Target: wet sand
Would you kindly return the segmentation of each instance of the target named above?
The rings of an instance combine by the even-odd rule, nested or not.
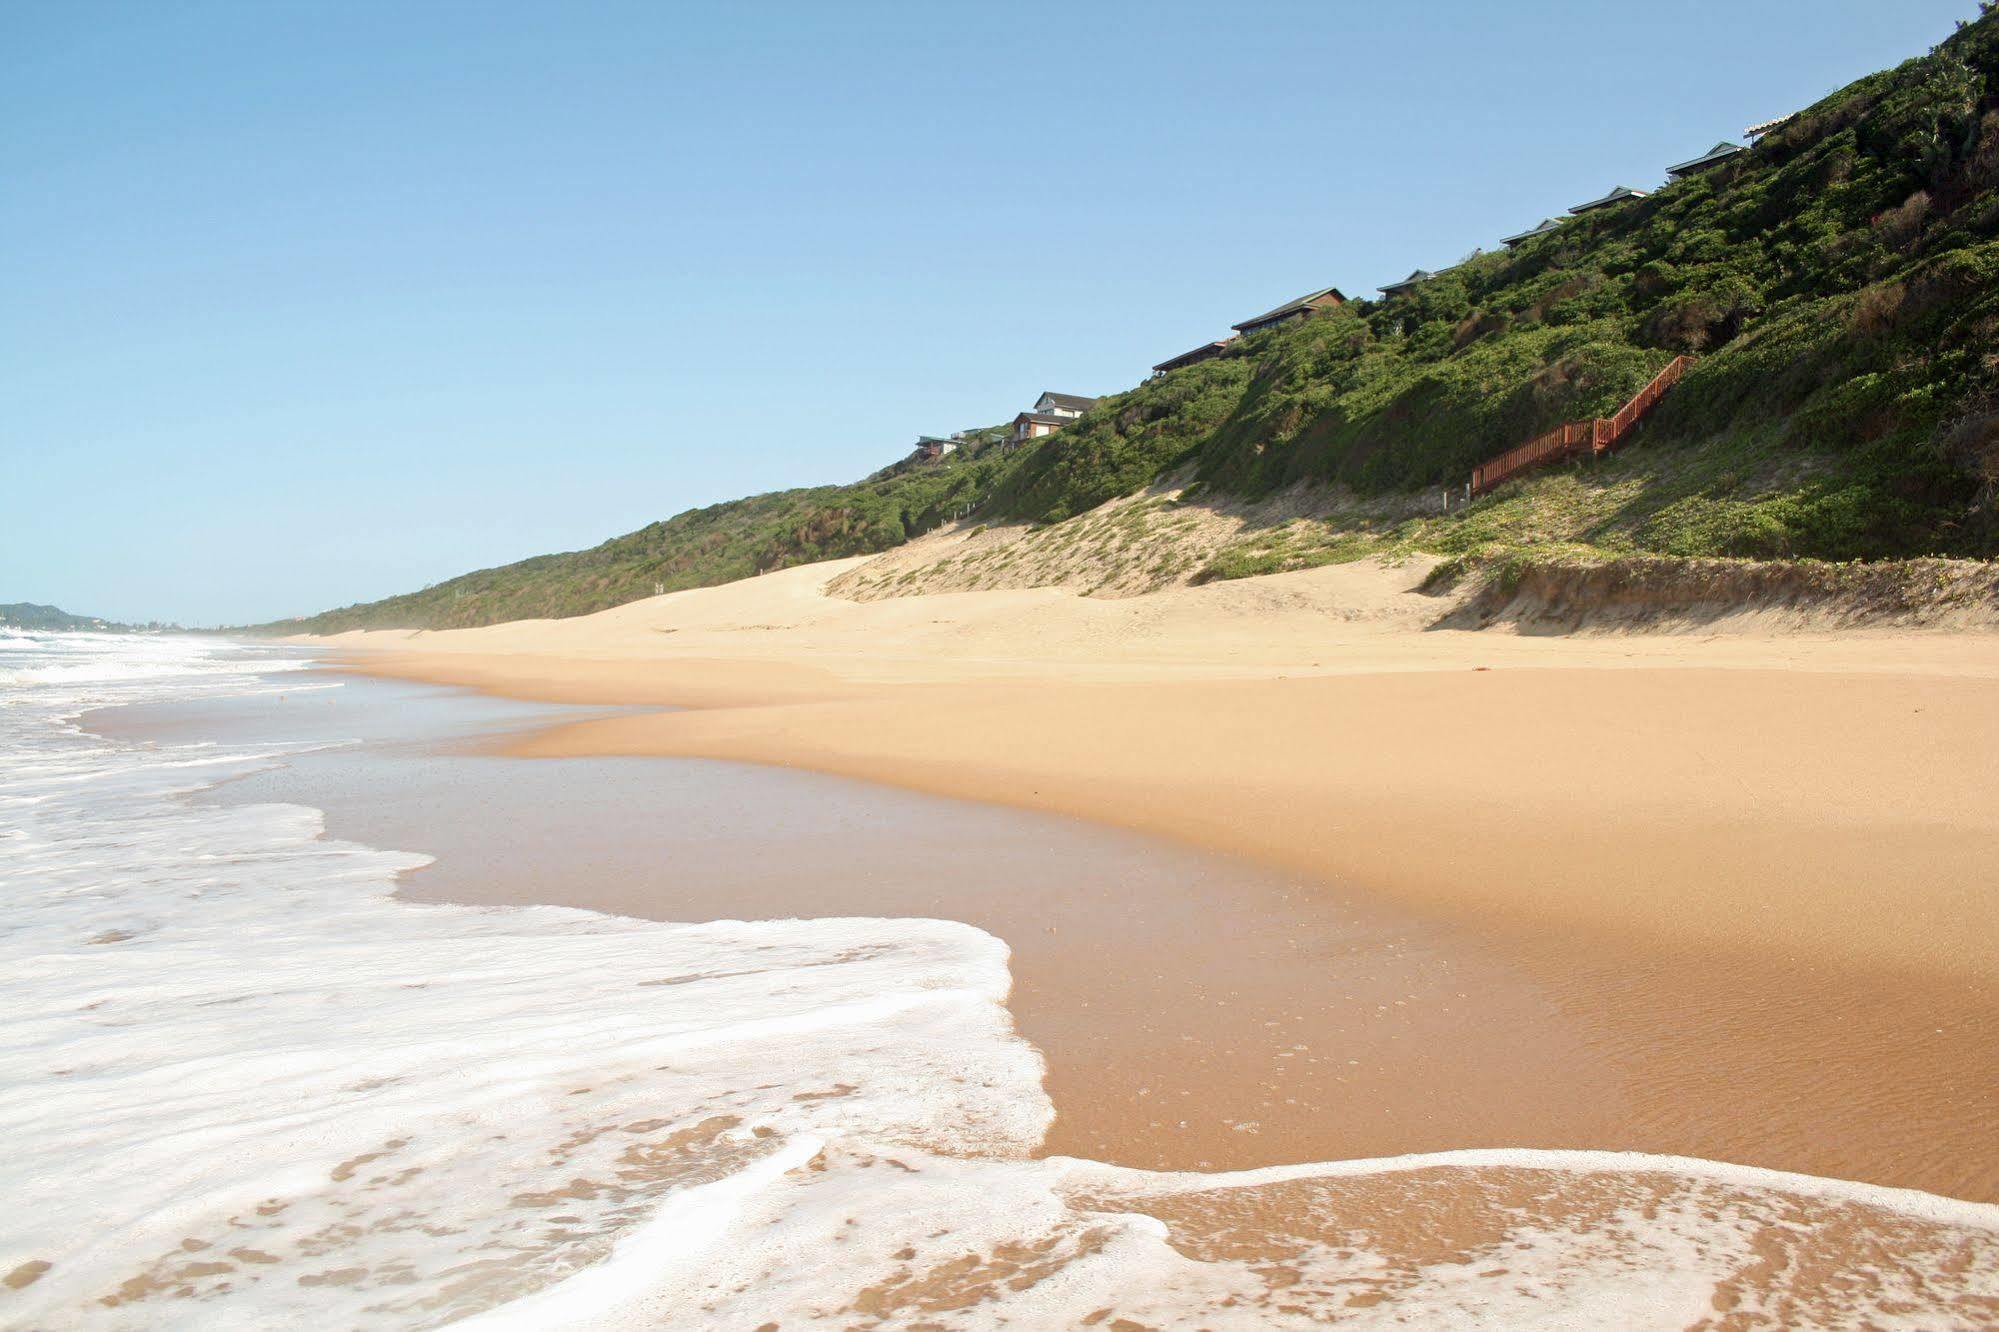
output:
[[[362,745],[308,754],[198,798],[303,801],[328,810],[331,833],[440,855],[406,882],[418,899],[571,903],[676,918],[859,911],[967,916],[1015,942],[1011,1005],[1025,1034],[1049,1055],[1049,1088],[1061,1115],[1048,1150],[1132,1163],[1216,1167],[1492,1140],[1510,1149],[1236,1174],[1136,1174],[1086,1162],[904,1161],[833,1147],[785,1178],[775,1216],[857,1273],[844,1297],[811,1296],[812,1317],[931,1318],[977,1306],[1039,1324],[1128,1326],[1367,1317],[1393,1324],[1560,1318],[1565,1325],[1844,1325],[1913,1316],[1979,1326],[1999,1311],[1991,1214],[1940,1200],[1658,1158],[1584,1158],[1514,1150],[1549,1130],[1613,1136],[1656,1094],[1655,1136],[1700,1136],[1704,1091],[1656,1085],[1657,1040],[1622,1051],[1524,960],[1471,931],[1297,876],[1115,829],[762,764],[633,756],[522,759],[509,751],[558,738],[579,712],[389,680],[357,679],[336,690],[92,714],[89,729],[174,742],[360,736]],[[716,1255],[701,1307],[721,1323],[766,1321],[798,1294],[755,1258],[762,1235],[753,1224]],[[1656,981],[1602,956],[1596,995],[1626,984],[1659,1028],[1687,1017],[1660,1008]],[[1756,1152],[1781,1152],[1780,1136],[1741,1117]],[[1056,1194],[1035,1193],[1027,1168],[1055,1171]],[[970,1232],[936,1228],[939,1205]],[[1066,1282],[1062,1316],[1041,1300]],[[1268,1120],[1245,1119],[1249,1099],[1260,1095]]]
[[[427,686],[328,673],[343,689],[98,712],[85,721],[97,733],[166,741],[359,737],[361,746],[293,756],[285,767],[220,787],[218,800],[299,802],[326,811],[329,835],[437,857],[406,881],[405,896],[490,906],[558,904],[668,921],[860,915],[940,917],[971,922],[1010,943],[1015,1024],[1044,1056],[1057,1119],[1044,1151],[1149,1169],[1224,1169],[1428,1150],[1444,1145],[1507,1146],[1532,1137],[1549,1112],[1549,1088],[1614,1098],[1615,1079],[1595,1076],[1581,1028],[1565,1021],[1531,979],[1466,936],[1227,857],[1068,819],[762,765],[643,757],[530,760],[508,754],[527,737],[604,711],[522,704]],[[1470,1079],[1482,1094],[1445,1117],[1435,1107]]]
[[[889,606],[822,606],[812,570],[658,600],[575,621],[362,641],[369,670],[569,701],[687,704],[693,710],[584,723],[530,738],[515,751],[527,755],[679,754],[787,765],[1104,822],[1260,862],[1302,889],[1446,933],[1534,998],[1531,1012],[1500,1000],[1490,1021],[1422,1031],[1438,1080],[1391,1102],[1400,1132],[1437,1149],[1481,1143],[1494,1066],[1487,1034],[1525,1023],[1539,1052],[1531,1115],[1506,1118],[1512,1145],[1642,1150],[1725,1160],[1984,1199],[1999,1197],[1999,789],[1999,640],[1971,635],[1671,636],[1549,640],[1421,632],[1374,613],[1360,629],[1301,598],[1109,610],[1055,597],[966,593]],[[1244,1161],[1353,1156],[1380,1149],[1264,1133]],[[1329,1007],[1308,1022],[1336,1043],[1356,1039]],[[1001,929],[1029,977],[1039,941]],[[1208,923],[1255,918],[1262,905],[1212,906]],[[1262,1086],[1243,1084],[1236,1105],[1262,1101]],[[1475,1016],[1487,991],[1462,990]],[[1134,1114],[1111,1138],[1145,1130]]]

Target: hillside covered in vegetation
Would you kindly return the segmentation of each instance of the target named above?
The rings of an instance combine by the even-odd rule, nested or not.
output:
[[[683,514],[586,552],[542,557],[308,621],[305,627],[444,626],[587,612],[654,591],[717,582],[808,560],[885,550],[975,506],[982,523],[1057,524],[1172,476],[1180,498],[1246,504],[1291,489],[1323,494],[1318,517],[1258,531],[1204,566],[1206,576],[1238,576],[1394,549],[1423,549],[1475,563],[1525,551],[1846,560],[1999,554],[1999,18],[1990,9],[1930,53],[1840,89],[1720,166],[1444,271],[1391,300],[1363,302],[1237,341],[1226,354],[1109,397],[1063,431],[1013,453],[995,449],[880,475],[858,485],[783,492]],[[1469,507],[1441,513],[1441,493],[1482,461],[1562,421],[1607,414],[1681,352],[1700,359],[1617,457],[1523,477]]]
[[[171,627],[158,624],[138,626],[105,620],[99,617],[72,614],[52,605],[25,603],[0,603],[0,628],[41,632],[132,632],[141,629],[159,630]]]
[[[855,484],[822,486],[769,493],[684,512],[584,551],[541,556],[460,576],[416,592],[328,612],[279,626],[293,632],[333,633],[356,628],[454,628],[521,619],[580,615],[665,591],[718,584],[793,565],[887,550],[948,520],[988,491],[1007,459],[985,438],[997,432],[967,432],[975,441],[934,463],[901,462]]]

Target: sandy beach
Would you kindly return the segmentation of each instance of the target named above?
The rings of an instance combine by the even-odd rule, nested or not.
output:
[[[861,562],[841,561],[637,603],[589,617],[447,632],[354,634],[328,640],[356,670],[551,701],[655,705],[666,710],[565,725],[511,743],[519,755],[678,755],[781,765],[1097,821],[1240,858],[1475,943],[1529,978],[1547,1013],[1521,1002],[1508,1018],[1547,1059],[1523,1112],[1543,1130],[1523,1146],[1636,1150],[1709,1158],[1990,1200],[1999,1197],[1999,860],[1999,635],[1890,630],[1828,632],[1795,614],[1769,610],[1681,631],[1542,637],[1429,629],[1449,606],[1414,590],[1425,568],[1352,565],[1110,601],[1054,591],[960,593],[856,603],[825,594],[826,583]],[[1428,1023],[1423,1079],[1379,1093],[1403,1109],[1398,1150],[1442,1150],[1490,1141],[1480,1099],[1491,1065],[1474,1024]],[[1261,1133],[1246,1153],[1262,1165],[1326,1158],[1379,1145],[1336,1125],[1324,1133]],[[1115,1121],[1142,1108],[1093,1106],[1093,1154],[1117,1161]],[[1017,977],[1034,973],[1047,934],[1005,931]],[[1418,1000],[1461,988],[1430,976],[1402,996]],[[1337,999],[1312,1016],[1326,1030],[1342,1023]],[[1062,1104],[1050,1147],[1066,1151]]]

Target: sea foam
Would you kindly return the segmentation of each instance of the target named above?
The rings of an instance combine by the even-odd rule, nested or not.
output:
[[[116,743],[76,730],[74,717],[104,704],[300,688],[298,656],[208,640],[0,637],[0,960],[9,975],[0,1021],[0,1267],[0,1324],[41,1327],[745,1327],[812,1322],[835,1326],[1403,1326],[1974,1325],[1999,1323],[1999,1207],[1706,1162],[1590,1152],[1471,1152],[1214,1175],[1156,1174],[1031,1155],[1051,1118],[1038,1059],[1007,1020],[1005,946],[951,921],[853,919],[661,925],[562,909],[425,906],[393,897],[394,877],[422,859],[326,838],[314,809],[188,801],[190,793],[285,759],[296,747]]]
[[[314,809],[188,802],[183,795],[283,759],[287,750],[119,744],[76,731],[70,718],[109,703],[292,687],[256,673],[296,665],[198,640],[69,640],[0,648],[12,681],[0,719],[0,865],[6,926],[0,948],[9,981],[0,1018],[0,1131],[14,1147],[0,1162],[0,1271],[41,1274],[0,1298],[0,1321],[16,1326],[429,1326],[493,1307],[592,1267],[671,1195],[735,1176],[811,1135],[885,1137],[961,1153],[1025,1154],[1049,1121],[1037,1055],[1010,1031],[1004,945],[953,922],[853,920],[661,925],[556,908],[490,909],[412,904],[392,897],[395,876],[423,860],[325,838]]]

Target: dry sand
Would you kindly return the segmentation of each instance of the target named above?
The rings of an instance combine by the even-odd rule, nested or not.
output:
[[[1413,591],[1424,567],[1358,565],[1104,601],[1052,590],[972,592],[854,603],[825,595],[825,584],[862,563],[847,560],[637,603],[589,617],[449,632],[342,634],[368,670],[556,701],[651,703],[688,709],[582,723],[525,739],[525,754],[681,754],[801,766],[934,792],[1082,816],[1254,859],[1474,935],[1525,968],[1586,1040],[1571,1078],[1550,1077],[1540,1146],[1634,1149],[1720,1159],[1999,1200],[1999,635],[1880,631],[1819,634],[1779,613],[1748,614],[1697,633],[1548,637],[1426,630],[1448,607]],[[1462,1086],[1424,1089],[1430,1146],[1455,1147],[1480,1095],[1478,1051],[1464,1049]],[[1326,1155],[1327,1142],[1264,1142],[1271,1162]]]

